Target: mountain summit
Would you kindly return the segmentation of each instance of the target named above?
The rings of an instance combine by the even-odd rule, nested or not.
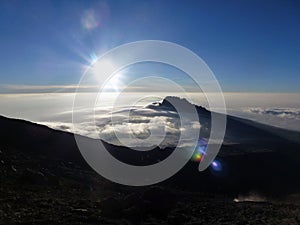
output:
[[[210,114],[210,111],[201,106],[195,105],[189,102],[187,99],[178,97],[176,96],[167,96],[161,101],[163,102],[156,102],[146,107],[148,108],[159,109],[163,110],[176,111],[176,109],[174,106],[174,105],[179,106],[181,110],[183,110],[190,107],[191,105],[195,106],[198,113],[201,114]]]

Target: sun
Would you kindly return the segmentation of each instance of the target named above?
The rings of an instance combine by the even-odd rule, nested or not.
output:
[[[118,92],[120,90],[121,86],[121,81],[122,75],[119,71],[119,73],[114,74],[109,80],[107,84],[108,87],[106,88],[109,88],[111,91],[111,89]]]
[[[99,60],[101,61],[96,61],[92,66],[92,68],[91,68],[94,75],[95,76],[100,76],[104,74],[112,74],[116,69],[112,62],[105,60],[107,61],[103,61]]]
[[[114,73],[116,72],[116,68],[112,62],[100,60],[95,62],[91,66],[89,70],[89,73],[91,73],[93,82],[96,82],[96,84],[106,90],[111,89],[117,90],[120,82],[120,73]]]

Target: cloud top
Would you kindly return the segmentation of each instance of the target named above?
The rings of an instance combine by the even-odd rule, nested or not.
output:
[[[250,107],[249,112],[258,114],[275,116],[278,117],[283,118],[300,120],[300,109],[298,108],[251,108]]]

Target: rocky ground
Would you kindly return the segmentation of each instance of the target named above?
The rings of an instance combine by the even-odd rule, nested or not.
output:
[[[150,224],[167,224],[171,225],[182,224],[226,224],[231,225],[235,224],[280,225],[295,225],[300,224],[300,206],[292,203],[266,202],[234,202],[232,196],[208,193],[202,193],[163,186],[155,186],[143,188],[132,188],[113,184],[103,179],[87,167],[80,166],[72,162],[67,162],[39,156],[33,157],[18,151],[1,149],[0,154],[0,224],[6,225],[13,224],[64,224],[68,225],[85,224]]]

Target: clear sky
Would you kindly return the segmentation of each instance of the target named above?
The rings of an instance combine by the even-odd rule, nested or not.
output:
[[[124,43],[147,39],[156,39],[174,42],[189,48],[205,60],[217,77],[224,91],[265,92],[300,92],[300,2],[284,0],[280,1],[187,1],[131,1],[127,0],[113,1],[28,1],[3,0],[0,4],[0,84],[19,85],[70,85],[77,84],[82,75],[83,67],[91,62],[95,55],[99,55],[112,48]]]

